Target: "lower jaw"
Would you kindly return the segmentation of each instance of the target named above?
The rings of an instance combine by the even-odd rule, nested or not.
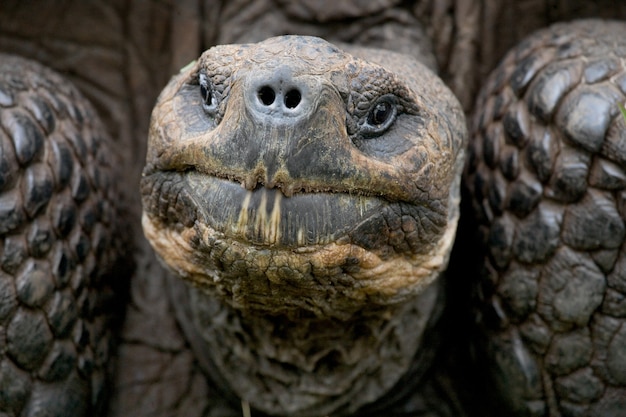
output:
[[[198,223],[188,228],[170,229],[144,213],[143,222],[144,232],[156,251],[167,266],[182,278],[209,293],[216,294],[233,307],[251,314],[280,314],[299,318],[304,313],[314,316],[346,320],[362,311],[397,305],[413,298],[425,290],[439,275],[448,261],[444,256],[423,255],[387,257],[383,259],[375,253],[349,243],[332,243],[301,248],[280,250],[253,246],[228,238],[206,225]]]
[[[346,193],[299,193],[286,198],[280,189],[260,187],[252,191],[243,188],[239,183],[206,175],[193,171],[182,174],[167,174],[171,177],[181,176],[184,180],[184,185],[181,189],[193,202],[194,206],[199,207],[198,214],[205,224],[219,225],[219,229],[232,238],[247,242],[252,245],[294,248],[327,244],[333,242],[389,203],[378,198]]]

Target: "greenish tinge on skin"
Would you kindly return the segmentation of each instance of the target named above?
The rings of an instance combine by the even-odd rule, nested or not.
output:
[[[197,60],[193,60],[187,64],[179,70],[179,73],[183,73],[187,71],[188,69],[192,67],[196,64]]]
[[[618,103],[618,105],[622,114],[623,117],[626,123],[626,108],[620,103]]]

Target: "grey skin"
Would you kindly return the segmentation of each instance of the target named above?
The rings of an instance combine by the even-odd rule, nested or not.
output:
[[[65,2],[62,11],[53,2],[7,2],[0,5],[0,49],[36,58],[61,71],[76,84],[90,100],[103,120],[104,129],[110,133],[113,143],[107,155],[120,151],[122,163],[115,163],[116,173],[124,175],[124,181],[118,181],[122,192],[122,198],[113,198],[115,202],[125,201],[128,211],[119,216],[129,220],[124,235],[133,238],[137,249],[131,253],[127,245],[125,252],[135,258],[135,269],[126,264],[115,276],[126,279],[136,270],[129,295],[132,301],[127,304],[125,323],[121,333],[121,342],[115,354],[120,365],[116,369],[112,396],[109,402],[110,415],[201,415],[210,409],[210,415],[238,415],[231,402],[224,401],[225,397],[209,384],[197,365],[175,320],[170,297],[162,293],[169,280],[139,238],[137,193],[133,187],[141,169],[145,146],[145,134],[149,112],[155,96],[171,73],[199,54],[200,50],[216,43],[239,41],[259,28],[265,30],[270,27],[280,32],[293,32],[294,24],[301,32],[317,32],[327,37],[368,43],[380,41],[385,48],[397,48],[400,40],[411,39],[405,32],[415,25],[415,15],[427,22],[427,32],[432,35],[435,55],[443,75],[468,110],[472,107],[474,90],[504,51],[532,29],[544,26],[555,19],[593,15],[624,16],[623,4],[604,4],[600,2],[545,4],[538,2],[527,4],[523,2],[483,2],[474,5],[472,1],[460,1],[450,4],[422,2],[409,11],[403,6],[385,5],[377,2],[375,7],[386,8],[382,14],[381,9],[364,11],[342,2],[332,2],[316,8],[280,7],[271,1],[257,2],[252,5],[234,2],[221,6],[214,4],[205,9],[194,6],[192,1],[176,4],[176,11],[163,9],[164,3],[138,2],[121,7],[93,2]],[[573,358],[581,351],[588,352],[589,343],[582,338],[566,338],[567,330],[559,327],[564,315],[556,316],[546,309],[553,297],[541,299],[541,304],[533,301],[533,279],[522,280],[523,285],[514,285],[520,281],[496,277],[496,272],[480,286],[478,293],[487,301],[478,307],[480,327],[484,331],[482,340],[467,323],[474,315],[468,314],[466,292],[460,290],[466,288],[472,259],[480,263],[480,258],[466,257],[477,246],[473,236],[466,232],[471,225],[461,229],[459,249],[454,255],[449,280],[452,290],[448,294],[449,304],[457,308],[458,314],[450,314],[455,320],[446,322],[446,327],[437,329],[438,334],[446,334],[446,330],[463,342],[465,334],[478,344],[479,353],[485,344],[487,362],[478,362],[477,368],[465,374],[472,381],[459,392],[471,392],[483,408],[468,408],[470,414],[486,415],[491,411],[496,415],[512,415],[511,406],[521,415],[623,415],[623,384],[620,379],[619,369],[624,369],[620,361],[623,341],[620,331],[623,314],[619,308],[623,290],[619,285],[620,265],[616,260],[613,270],[605,273],[606,291],[601,304],[591,314],[592,330],[591,365],[584,364],[579,360],[570,362],[571,372],[560,365],[571,353],[559,350],[559,346],[580,346],[585,349],[573,349]],[[0,406],[7,415],[28,402],[38,405],[31,410],[47,410],[58,415],[68,415],[67,404],[72,404],[79,413],[95,397],[89,396],[77,401],[58,396],[54,393],[85,392],[84,385],[79,384],[76,391],[57,388],[48,380],[43,383],[35,382],[38,377],[56,375],[39,371],[24,371],[35,366],[26,361],[23,369],[13,363],[17,351],[29,352],[29,349],[17,349],[15,344],[10,348],[0,343],[3,353],[2,364]],[[607,135],[599,152],[607,152],[599,164],[587,164],[584,159],[601,154],[594,148],[585,151],[583,158],[552,163],[552,158],[558,161],[561,153],[548,158],[547,168],[566,166],[584,168],[579,172],[589,172],[596,183],[612,182],[617,184],[610,185],[618,213],[624,218],[620,194],[624,188],[619,178],[624,163],[618,155],[623,155],[623,141],[619,135],[624,129],[613,106],[624,91],[619,89],[621,70],[619,66],[608,71],[607,79],[598,84],[608,83],[618,87],[617,94],[608,100],[610,119]],[[540,158],[542,152],[528,151],[517,154],[505,145],[504,151],[494,153],[492,148],[480,146],[476,152],[472,151],[468,166],[469,183],[480,200],[489,199],[478,205],[489,214],[496,206],[495,217],[514,209],[516,218],[524,218],[523,211],[511,205],[510,201],[525,203],[525,198],[508,199],[505,207],[497,200],[505,194],[487,190],[503,190],[501,175],[516,164],[493,163],[495,154],[504,161],[517,162],[526,168],[528,159],[515,159],[516,155],[534,155]],[[477,127],[483,118],[485,124],[478,131],[479,143],[484,143],[482,129],[486,130],[490,115],[496,119],[494,126],[498,126],[499,111],[493,111],[511,99],[511,90],[505,87],[510,77],[512,85],[523,80],[527,87],[522,88],[520,98],[526,101],[525,91],[532,91],[533,82],[544,74],[536,66],[528,65],[533,59],[522,61],[523,65],[517,71],[515,55],[511,55],[502,65],[498,75],[487,86],[493,91],[501,91],[503,99],[493,98],[486,101],[487,116],[480,116],[480,106],[476,111]],[[511,254],[518,256],[524,238],[509,238],[513,236],[523,236],[522,232],[511,232],[510,223],[506,218],[493,232],[485,233],[491,246],[504,250],[493,249],[489,259],[511,259]],[[3,281],[8,290],[2,292],[10,313],[23,309],[40,316],[40,311],[48,311],[51,298],[44,292],[43,307],[24,305],[22,300],[34,301],[24,293],[18,301],[15,294],[16,282],[3,263]],[[546,333],[544,327],[534,325],[535,335],[547,335],[544,340],[554,339],[550,363],[545,366],[543,357],[548,352],[545,348],[528,343],[530,333],[518,331],[534,327],[518,325],[542,323],[537,318],[544,320],[554,317]],[[586,259],[580,254],[590,250],[594,264],[610,265],[612,248],[581,248],[578,242],[574,252],[577,258]],[[467,387],[480,387],[476,379],[486,372],[495,375],[495,382],[489,381],[488,388],[475,394]],[[540,46],[546,38],[542,37],[520,48],[531,55],[538,54],[545,59]],[[500,124],[513,133],[508,133],[504,143],[510,145],[509,140],[517,137],[516,124],[509,122]],[[476,175],[471,169],[482,153],[481,149],[486,149],[483,168],[479,169],[480,175]],[[20,243],[17,247],[26,248],[37,233],[11,240]],[[501,166],[496,172],[494,180],[486,183],[482,180],[491,178],[486,169]],[[541,184],[547,184],[545,176],[552,178],[552,171],[541,168]],[[566,31],[575,37],[581,36],[581,28],[571,27]],[[558,142],[547,140],[548,149],[562,149]],[[28,390],[34,386],[46,395],[32,396]],[[615,39],[623,39],[623,29],[617,28],[617,35],[611,37],[613,45]],[[607,215],[603,224],[615,225],[614,216]],[[2,248],[5,260],[16,255],[7,255],[7,245],[4,239]],[[493,384],[503,386],[505,391],[494,395]],[[588,311],[584,297],[582,302],[571,303],[572,307],[583,305],[583,311]],[[566,97],[570,89],[562,89],[553,95]],[[539,304],[543,306],[543,312],[533,314],[532,309]],[[603,59],[599,58],[600,66],[585,72],[601,71]],[[494,409],[494,403],[504,403],[504,410]],[[13,149],[13,137],[7,138],[8,148]],[[490,271],[501,271],[504,266],[488,267]],[[384,414],[393,414],[394,407],[386,407]],[[13,132],[14,128],[3,126],[2,132]],[[575,323],[578,329],[585,333],[584,324]],[[441,392],[440,384],[434,391],[431,385],[429,393]],[[381,21],[392,22],[382,31]],[[559,315],[569,303],[561,302]],[[483,188],[483,184],[495,183],[496,187]],[[166,28],[173,28],[165,36],[161,31]],[[584,119],[592,125],[598,118]],[[36,243],[37,253],[46,252]],[[47,213],[48,209],[45,202],[40,210]],[[583,266],[593,268],[593,263],[583,262]],[[532,117],[537,117],[537,108],[533,107]],[[457,353],[464,351],[464,343],[457,343],[461,348]],[[453,356],[463,361],[467,361],[466,356]],[[19,165],[19,179],[25,165]],[[123,308],[125,302],[123,298],[117,309]],[[27,328],[31,322],[19,320]],[[599,188],[606,194],[607,184]],[[583,212],[589,213],[597,210],[586,208]],[[265,19],[270,19],[274,24],[264,24]],[[575,175],[567,178],[579,179],[583,176]],[[0,326],[6,332],[6,320]],[[571,139],[566,139],[566,145],[572,146]],[[578,213],[572,209],[568,218]],[[62,356],[72,361],[72,354]],[[481,230],[487,231],[490,226],[481,226]],[[426,401],[423,408],[428,408],[432,405]],[[523,222],[515,221],[513,226],[517,227]],[[68,364],[48,360],[46,363]],[[31,249],[21,251],[24,257]],[[583,84],[596,84],[586,79]],[[525,174],[514,179],[527,179]],[[580,141],[573,140],[574,146],[578,146]],[[6,354],[11,348],[14,356]],[[518,261],[506,265],[520,265]],[[537,228],[531,228],[533,237]],[[2,98],[6,107],[6,94]],[[591,230],[597,235],[599,228]],[[437,398],[435,394],[424,398]],[[550,88],[545,87],[544,92],[550,92]],[[40,335],[34,331],[26,334]],[[152,30],[144,30],[152,24]],[[38,226],[29,228],[35,232]],[[388,29],[395,26],[399,31]],[[69,379],[61,384],[67,386]],[[597,299],[592,297],[592,306]],[[533,238],[524,242],[535,242]],[[517,388],[507,390],[510,385]],[[79,99],[72,95],[72,101]],[[58,202],[52,198],[55,207]],[[32,361],[45,363],[40,359]],[[488,221],[493,216],[485,216]],[[617,245],[613,240],[609,245]],[[68,350],[55,350],[62,353]],[[537,242],[546,242],[537,238]],[[615,228],[611,227],[612,236]]]

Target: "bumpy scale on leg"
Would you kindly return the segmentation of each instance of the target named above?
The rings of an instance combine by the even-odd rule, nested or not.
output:
[[[112,150],[93,109],[78,92],[58,75],[33,62],[3,54],[0,58],[0,415],[15,416],[71,416],[94,415],[103,408],[107,363],[110,356],[111,313],[115,307],[113,293],[115,270],[121,259],[116,255],[123,243],[115,237],[120,213]]]
[[[508,54],[489,79],[478,100],[469,163],[466,170],[466,185],[474,197],[475,214],[488,249],[485,265],[485,276],[478,291],[481,295],[480,316],[490,371],[507,403],[507,414],[542,416],[622,416],[626,407],[626,135],[626,124],[620,114],[618,103],[624,103],[626,92],[626,23],[583,21],[570,24],[559,24],[531,36]]]

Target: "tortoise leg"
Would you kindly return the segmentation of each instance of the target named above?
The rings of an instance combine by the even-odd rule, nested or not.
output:
[[[123,285],[121,247],[126,243],[118,239],[118,226],[121,215],[114,157],[110,144],[94,110],[80,94],[57,74],[33,62],[12,56],[0,55],[0,416],[78,416],[98,414],[104,408],[106,371],[112,349],[111,338],[112,313],[122,307],[113,296],[117,285]]]
[[[626,95],[626,23],[592,20],[552,26],[529,37],[509,53],[488,80],[478,100],[465,182],[472,195],[476,219],[487,247],[483,277],[478,289],[480,304],[478,308],[481,343],[488,370],[503,400],[507,415],[550,416],[623,416],[626,412],[626,125],[619,108]]]

